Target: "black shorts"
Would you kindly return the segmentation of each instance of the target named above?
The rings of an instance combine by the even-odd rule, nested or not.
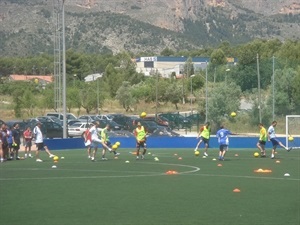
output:
[[[221,152],[226,151],[228,150],[228,145],[226,145],[222,144],[223,145],[220,145],[219,149],[221,150],[219,151],[223,151]]]
[[[45,150],[45,146],[43,142],[41,143],[36,143],[37,150]]]
[[[266,143],[266,141],[259,140],[259,142],[258,140],[259,145],[265,145]]]
[[[145,148],[146,148],[146,141],[139,141],[141,142],[136,142],[136,147],[138,148],[142,148],[140,147]]]
[[[209,145],[209,139],[202,137],[201,138],[202,140],[205,144]]]

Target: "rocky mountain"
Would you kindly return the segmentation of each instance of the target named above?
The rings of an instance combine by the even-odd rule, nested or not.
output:
[[[267,39],[276,38],[281,40],[290,39],[298,39],[300,35],[300,1],[294,0],[169,0],[65,0],[66,47],[81,51],[97,53],[110,52],[116,53],[125,50],[135,53],[148,52],[157,54],[167,47],[174,50],[185,50],[217,45],[224,41],[234,44],[244,43],[256,38],[263,38]],[[21,56],[37,54],[43,52],[52,54],[55,29],[55,7],[64,0],[0,0],[0,55]]]

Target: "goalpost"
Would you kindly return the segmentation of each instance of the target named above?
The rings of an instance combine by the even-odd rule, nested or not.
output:
[[[289,147],[287,148],[300,149],[300,115],[286,115],[286,146]]]

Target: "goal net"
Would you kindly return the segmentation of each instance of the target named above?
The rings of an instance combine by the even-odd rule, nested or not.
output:
[[[296,149],[300,149],[300,115],[286,115],[286,145],[289,149],[291,147]]]

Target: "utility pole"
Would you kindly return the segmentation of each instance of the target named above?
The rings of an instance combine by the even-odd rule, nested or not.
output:
[[[273,68],[272,83],[272,116],[273,120],[272,121],[276,120],[275,119],[275,58],[274,56],[272,57],[273,61],[272,59],[273,63]]]
[[[260,78],[259,63],[259,55],[257,52],[257,69],[258,85],[258,102],[259,116],[259,120],[260,124],[262,122],[261,113],[261,91],[260,82]]]

